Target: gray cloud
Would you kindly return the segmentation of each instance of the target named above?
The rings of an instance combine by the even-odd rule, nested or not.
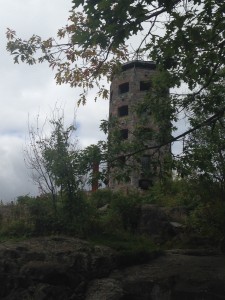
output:
[[[108,105],[106,101],[100,100],[96,104],[93,100],[94,96],[90,94],[88,106],[77,108],[76,101],[78,99],[79,91],[68,86],[56,86],[54,79],[54,73],[49,69],[47,64],[37,65],[32,67],[21,64],[14,64],[12,58],[6,50],[6,42],[5,33],[7,27],[16,30],[19,37],[28,38],[34,33],[46,38],[52,36],[56,36],[57,30],[65,25],[72,5],[71,1],[57,0],[45,1],[47,0],[22,0],[18,1],[12,0],[0,0],[1,9],[0,16],[0,108],[0,200],[7,201],[15,200],[17,196],[28,194],[33,195],[38,192],[31,179],[31,174],[24,164],[24,157],[23,152],[28,134],[28,119],[34,124],[38,114],[40,122],[44,122],[47,117],[51,117],[55,105],[64,108],[65,122],[68,125],[72,122],[76,111],[76,121],[78,125],[77,135],[81,146],[86,146],[104,137],[99,131],[99,124],[101,119],[107,118],[108,110]]]

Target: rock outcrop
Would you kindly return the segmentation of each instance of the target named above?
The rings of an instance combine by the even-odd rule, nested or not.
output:
[[[225,299],[225,256],[214,251],[202,250],[172,250],[143,264],[125,267],[121,267],[118,254],[108,247],[91,245],[87,242],[79,239],[65,237],[34,238],[23,242],[11,242],[0,243],[0,280],[1,284],[0,299],[11,300],[25,299],[44,300],[64,300],[68,299],[89,300],[152,300],[204,299],[209,300]]]
[[[0,295],[0,299],[35,299],[39,300],[43,299],[82,299],[88,282],[95,278],[100,278],[108,276],[111,271],[116,268],[116,254],[109,248],[101,246],[92,246],[88,243],[79,239],[63,237],[54,237],[50,238],[39,238],[17,243],[0,243],[0,280],[1,284]]]
[[[169,252],[164,256],[158,258],[146,264],[129,267],[122,270],[112,272],[108,278],[104,279],[96,280],[91,283],[87,292],[87,300],[94,300],[100,299],[119,300],[186,300],[216,300],[225,299],[225,257],[223,257],[211,252],[193,251],[180,251],[175,252]],[[106,285],[109,288],[105,289]]]

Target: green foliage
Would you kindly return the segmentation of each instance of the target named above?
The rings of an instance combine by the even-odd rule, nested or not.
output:
[[[74,206],[74,210],[70,211],[71,207],[67,207],[67,198],[63,199],[57,203],[57,214],[55,214],[51,201],[50,195],[43,195],[39,197],[20,196],[15,204],[9,207],[9,217],[6,222],[2,218],[1,225],[1,234],[8,235],[25,236],[37,236],[49,234],[77,234],[83,236],[103,234],[114,234],[123,231],[135,232],[139,215],[139,207],[141,199],[137,196],[133,195],[125,196],[119,193],[113,193],[108,190],[100,190],[87,197],[81,192],[77,194],[79,206],[79,215],[77,212],[77,206]],[[106,204],[110,204],[105,212],[101,212],[98,208]],[[17,228],[18,232],[16,233]]]
[[[134,192],[134,193],[126,195],[126,196],[122,194],[115,195],[115,196],[111,205],[113,211],[114,211],[120,216],[122,223],[124,229],[135,233],[140,216],[140,206],[142,199],[138,194]]]
[[[154,184],[149,191],[142,196],[143,200],[141,200],[145,203],[154,204],[161,206],[171,207],[182,206],[188,206],[188,208],[191,204],[193,199],[189,196],[190,192],[189,187],[190,189],[190,186],[186,180],[182,179],[177,179],[168,178],[163,181],[159,181]]]
[[[170,70],[170,74],[175,84],[179,85],[181,81],[186,82],[191,90],[207,85],[212,81],[217,79],[220,72],[223,67],[223,58],[224,54],[223,43],[223,31],[222,29],[224,22],[222,15],[225,9],[224,2],[202,0],[200,1],[191,1],[187,3],[186,9],[174,10],[171,13],[171,20],[167,22],[165,35],[161,37],[155,37],[155,42],[153,54],[154,59],[165,69]]]
[[[37,236],[55,233],[59,230],[57,227],[57,218],[54,210],[52,206],[51,197],[50,195],[43,195],[36,197],[22,196],[18,196],[17,201],[11,209],[12,213],[11,220],[12,224],[17,218],[29,226],[25,227],[26,231],[27,229],[26,235],[32,235]]]
[[[8,223],[3,226],[1,226],[0,232],[0,236],[11,238],[14,237],[30,237],[33,233],[34,228],[33,225],[26,221],[29,221],[25,219],[23,220],[24,219],[14,220],[16,219],[12,220]]]
[[[92,192],[89,199],[92,204],[97,208],[103,207],[104,205],[109,204],[113,201],[114,195],[114,194],[111,190],[107,189],[100,189],[93,193]]]
[[[110,235],[104,234],[94,236],[89,240],[95,244],[107,245],[106,246],[110,247],[118,252],[118,260],[120,266],[127,266],[135,264],[138,264],[146,262],[151,259],[156,257],[162,253],[151,240],[147,236],[134,235],[128,232],[122,231]]]
[[[40,197],[19,196],[16,203],[0,208],[6,213],[1,213],[0,238],[6,238],[40,236],[52,234],[65,234],[87,238],[96,243],[100,243],[111,247],[119,252],[118,258],[123,265],[127,265],[132,263],[142,263],[158,253],[157,249],[154,244],[148,237],[140,236],[137,232],[138,221],[139,223],[141,203],[152,203],[169,207],[184,207],[187,215],[182,221],[186,222],[187,242],[188,240],[188,235],[201,238],[207,238],[210,244],[218,245],[220,240],[224,238],[225,232],[225,205],[220,199],[220,195],[215,182],[180,179],[173,180],[171,179],[166,182],[154,186],[149,194],[140,195],[136,194],[131,194],[125,195],[121,193],[114,193],[108,190],[100,190],[88,196],[84,194],[80,194],[79,203],[82,203],[79,216],[75,214],[71,220],[68,216],[68,212],[63,202],[58,202],[57,211],[57,215],[55,215],[51,203],[51,199],[48,194]],[[105,210],[98,209],[107,204],[109,204]]]
[[[27,196],[19,196],[17,201],[18,202],[5,205],[2,205],[1,210],[0,236],[15,237],[27,237],[32,235],[35,229],[34,223],[31,217],[30,216],[29,210],[27,205],[31,202],[34,201],[35,198]]]
[[[125,231],[133,233],[136,231],[140,215],[140,205],[143,198],[136,193],[125,195],[119,192],[114,192],[107,190],[99,191],[92,194],[89,200],[94,207],[98,209],[95,214],[95,218],[92,221],[92,233],[99,234],[99,233],[108,234],[115,234],[116,232]],[[103,211],[101,211],[101,206],[108,204],[107,208]]]
[[[180,169],[179,172],[184,176],[203,182],[216,183],[211,186],[217,186],[217,192],[216,194],[220,193],[221,200],[225,201],[225,151],[224,153],[225,146],[224,139],[225,133],[225,129],[224,118],[221,118],[219,122],[217,122],[212,126],[210,125],[200,129],[190,135],[185,144],[184,152],[185,156],[184,156],[179,160],[178,165]],[[210,186],[205,185],[206,189],[210,191]],[[199,115],[199,119],[201,118]]]
[[[224,201],[221,201],[221,193],[219,184],[209,178],[196,176],[195,178],[189,178],[170,180],[155,185],[148,194],[143,197],[143,202],[145,202],[167,207],[185,208],[186,214],[185,218],[181,218],[181,222],[185,222],[186,228],[186,237],[183,241],[184,245],[180,242],[179,247],[190,246],[190,242],[192,247],[198,246],[198,243],[202,245],[201,240],[210,246],[218,246],[220,242],[225,236],[225,206]]]
[[[79,173],[84,175],[84,176],[88,174],[87,183],[87,184],[91,184],[96,183],[96,186],[100,187],[101,186],[105,184],[107,176],[107,160],[108,146],[107,142],[103,141],[100,141],[96,144],[94,144],[90,145],[84,149],[79,152],[78,162]]]
[[[78,162],[77,161],[76,152],[71,147],[70,136],[73,131],[75,127],[71,126],[64,130],[62,117],[58,120],[54,120],[49,122],[53,125],[53,130],[49,139],[40,141],[43,150],[42,154],[45,162],[45,167],[48,173],[52,175],[52,177],[55,182],[56,186],[60,189],[59,192],[62,196],[62,193],[66,199],[66,205],[71,218],[73,213],[78,214],[79,210],[78,205],[80,207],[79,198],[76,194],[79,189],[79,174],[77,174],[77,170],[76,166]],[[75,206],[78,209],[75,212]]]
[[[81,3],[87,14],[87,21],[78,34],[74,34],[74,43],[77,42],[80,44],[87,46],[88,45],[99,45],[101,48],[106,49],[112,44],[113,48],[119,47],[131,34],[135,34],[142,28],[141,23],[142,21],[146,20],[146,13],[148,12],[147,5],[146,1],[142,2],[142,6],[139,2],[135,7],[131,3],[135,1],[123,1],[121,0],[116,3],[112,3],[112,1],[106,0],[99,1],[73,1],[75,8],[78,8]],[[130,16],[129,24],[127,19]]]
[[[144,203],[155,204],[160,206],[173,207],[185,206],[189,211],[195,209],[200,203],[204,204],[215,201],[219,201],[221,198],[221,194],[219,184],[209,179],[203,177],[183,178],[176,177],[175,179],[169,178],[162,182],[158,182],[146,193],[142,196],[142,200]]]
[[[18,204],[20,205],[18,206],[22,205],[21,210],[22,208],[28,211],[28,217],[29,221],[32,225],[33,228],[32,235],[46,235],[47,233],[51,234],[52,233],[57,232],[57,225],[56,227],[57,221],[56,216],[52,206],[51,199],[48,195],[44,196],[37,197],[30,200],[23,204]]]
[[[75,234],[82,235],[87,233],[85,232],[88,232],[90,224],[92,218],[92,214],[94,214],[94,211],[90,204],[87,200],[86,196],[83,192],[79,191],[81,192],[76,193],[75,198],[76,201],[71,205],[73,206],[68,205],[67,198],[63,199],[58,208],[58,221],[60,225],[60,227],[59,232],[63,232],[69,234]]]
[[[85,235],[89,231],[90,221],[93,211],[84,194],[80,194],[79,199],[80,206],[79,207],[79,216],[77,213],[77,208],[70,213],[64,202],[58,202],[57,207],[57,215],[52,206],[50,195],[44,195],[36,197],[20,196],[15,204],[8,206],[3,206],[3,214],[1,214],[0,235],[9,236],[41,236],[55,234],[70,234]],[[73,212],[73,218],[70,217]]]
[[[95,192],[88,196],[88,200],[89,208],[91,212],[88,221],[88,230],[87,232],[88,236],[93,235],[109,234],[110,235],[122,229],[122,224],[121,217],[112,208],[112,204],[114,200],[119,194],[113,192],[107,189],[103,189]],[[103,206],[104,210],[102,211]]]
[[[99,211],[95,216],[95,218],[91,220],[91,224],[90,229],[89,236],[110,235],[112,235],[119,232],[123,230],[123,226],[122,222],[121,217],[112,210],[108,209],[109,210],[105,213],[100,214]]]
[[[218,244],[225,236],[225,204],[218,201],[214,201],[210,203],[200,203],[192,212],[188,220],[189,227],[201,236],[206,237],[210,239],[211,243],[215,243]]]
[[[76,142],[72,137],[75,127],[72,125],[64,129],[64,121],[63,116],[56,118],[53,116],[53,120],[48,120],[47,125],[49,125],[51,129],[50,133],[48,134],[44,132],[44,127],[41,132],[37,124],[37,129],[31,128],[30,131],[30,143],[26,152],[26,163],[34,172],[34,181],[45,195],[47,193],[51,194],[52,204],[52,208],[56,218],[57,210],[59,204],[64,207],[67,212],[67,217],[72,220],[76,216],[83,213],[81,211],[83,206],[81,192],[80,192],[83,184],[82,180],[82,176],[86,170],[83,170],[78,158],[80,157],[79,152],[76,148]],[[59,113],[58,109],[55,113]]]

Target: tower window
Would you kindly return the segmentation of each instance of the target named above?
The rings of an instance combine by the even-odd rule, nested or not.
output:
[[[149,81],[140,81],[140,91],[146,91],[150,90],[151,86],[151,82]]]
[[[122,140],[128,139],[128,129],[123,129],[121,130],[120,131],[121,139],[124,139]]]
[[[152,181],[147,179],[140,179],[139,182],[139,187],[143,190],[148,190],[152,185]]]
[[[128,106],[126,105],[124,106],[122,106],[118,108],[118,116],[121,117],[129,115],[128,114]]]
[[[150,167],[150,155],[145,155],[141,157],[141,167],[143,171],[149,171]]]
[[[129,82],[125,82],[127,83],[120,84],[119,87],[119,94],[121,94],[129,92]]]
[[[126,157],[125,156],[122,156],[118,157],[118,162],[121,167],[124,167],[126,163]]]

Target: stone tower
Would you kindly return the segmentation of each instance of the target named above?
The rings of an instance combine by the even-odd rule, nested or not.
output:
[[[138,117],[132,108],[137,104],[144,100],[146,93],[151,93],[151,80],[156,72],[156,66],[154,62],[150,61],[144,61],[134,60],[136,61],[131,61],[122,65],[122,68],[120,73],[113,76],[110,89],[110,100],[109,115],[111,119],[116,118],[118,122],[118,126],[120,133],[120,138],[125,142],[134,139],[133,133],[138,121]],[[139,162],[135,161],[132,157],[123,157],[123,153],[118,153],[121,161],[129,160],[129,165],[133,166],[129,175],[129,180],[123,181],[115,180],[116,167],[109,167],[109,188],[115,190],[121,189],[126,190],[132,188],[136,189],[147,190],[153,183],[156,176],[152,174],[157,174],[158,166],[152,166],[151,162],[153,155],[153,150],[146,150],[140,154]],[[153,123],[153,119],[151,115],[147,116],[148,120],[145,126],[144,130],[158,130],[157,126]],[[170,146],[166,146],[161,150],[161,157],[169,153]],[[152,145],[154,141],[148,141],[147,145]],[[109,131],[109,136],[114,129],[112,127]],[[151,169],[154,168],[153,172],[147,172]]]

